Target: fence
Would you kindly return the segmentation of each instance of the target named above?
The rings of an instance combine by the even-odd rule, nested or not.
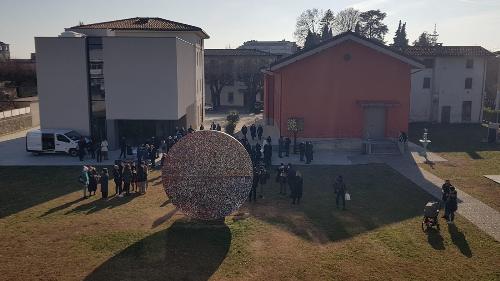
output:
[[[1,112],[0,113],[0,119],[8,118],[22,115],[31,113],[31,108],[29,107],[23,107],[25,108],[21,108],[9,110]]]

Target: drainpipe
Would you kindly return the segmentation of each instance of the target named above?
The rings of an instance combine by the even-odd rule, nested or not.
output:
[[[481,98],[480,109],[479,122],[482,123],[483,117],[484,98],[485,90],[486,70],[487,68],[487,61],[485,57],[483,60],[484,67],[483,65],[483,76],[482,87]],[[498,115],[497,117],[497,123],[498,121]],[[471,109],[472,111],[472,108]]]

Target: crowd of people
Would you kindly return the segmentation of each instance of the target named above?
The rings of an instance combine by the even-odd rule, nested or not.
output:
[[[78,146],[77,149],[80,162],[84,160],[85,155],[90,155],[91,158],[96,160],[99,163],[104,160],[108,160],[109,145],[106,139],[101,140],[97,140],[94,138],[88,139],[82,136],[78,142]]]

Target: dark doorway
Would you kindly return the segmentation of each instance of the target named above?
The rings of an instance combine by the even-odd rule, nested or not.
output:
[[[126,138],[129,145],[135,146],[139,144],[144,143],[148,141],[153,137],[158,138],[156,139],[166,138],[169,136],[174,135],[176,127],[180,128],[184,127],[186,130],[186,120],[185,116],[178,120],[118,120],[118,134],[119,138],[124,137]]]
[[[442,106],[441,113],[441,123],[445,124],[449,124],[450,122],[451,107],[449,106]]]

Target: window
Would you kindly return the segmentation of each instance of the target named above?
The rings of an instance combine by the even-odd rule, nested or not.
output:
[[[463,101],[462,108],[462,122],[467,122],[471,121],[471,110],[472,102],[470,101]]]
[[[2,46],[0,46],[0,51],[2,51]]]
[[[57,134],[57,141],[59,141],[69,143],[70,141],[67,137],[63,135]]]
[[[233,92],[229,92],[228,95],[228,103],[233,104],[234,100],[234,94]]]
[[[474,60],[472,59],[467,59],[466,62],[466,68],[468,69],[472,69],[474,64]]]
[[[434,66],[434,59],[425,59],[424,58],[423,63],[426,69],[427,68],[433,68]]]
[[[466,78],[465,81],[465,89],[472,89],[472,78]]]
[[[423,88],[425,89],[429,89],[430,87],[431,82],[431,78],[427,77],[425,77],[423,81]]]

